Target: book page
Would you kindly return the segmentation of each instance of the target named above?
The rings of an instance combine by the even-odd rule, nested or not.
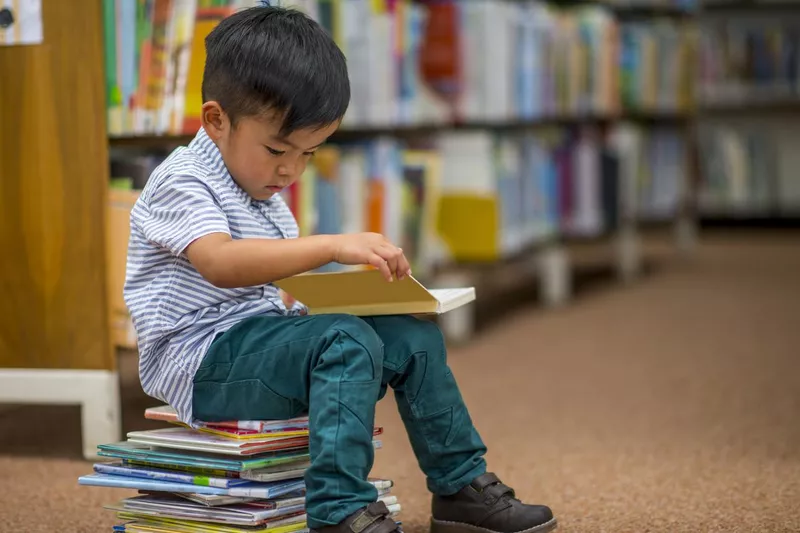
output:
[[[468,298],[475,290],[471,288],[456,288],[454,289],[432,289],[428,291],[440,302],[444,304],[457,300],[461,298]]]

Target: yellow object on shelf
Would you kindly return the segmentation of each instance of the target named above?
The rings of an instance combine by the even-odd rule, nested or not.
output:
[[[503,252],[500,229],[499,200],[497,196],[489,195],[445,193],[440,197],[437,227],[442,240],[447,247],[452,258],[457,261],[482,262],[489,262],[501,259]]]

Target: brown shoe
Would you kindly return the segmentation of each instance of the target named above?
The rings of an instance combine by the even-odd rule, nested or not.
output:
[[[516,500],[514,490],[505,485],[494,474],[488,473],[477,477],[471,484],[452,496],[433,496],[431,533],[543,533],[556,530],[557,522],[549,508],[541,505],[528,505]]]
[[[309,533],[402,533],[400,526],[391,518],[391,514],[388,508],[384,502],[380,501],[371,504],[354,513],[338,524],[334,526],[327,526],[316,530],[312,529]]]

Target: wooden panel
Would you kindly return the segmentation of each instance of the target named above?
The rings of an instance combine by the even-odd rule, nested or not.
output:
[[[137,345],[135,332],[123,296],[123,291],[126,273],[127,252],[130,235],[130,218],[132,209],[139,196],[139,191],[109,190],[108,240],[107,244],[108,258],[107,263],[108,273],[109,301],[111,334],[114,345],[125,348],[135,349]]]
[[[109,333],[105,262],[105,229],[108,175],[108,159],[104,112],[104,91],[102,49],[101,2],[82,2],[79,9],[71,2],[43,0],[45,44],[37,46],[0,47],[0,265],[0,367],[109,369],[114,367]]]

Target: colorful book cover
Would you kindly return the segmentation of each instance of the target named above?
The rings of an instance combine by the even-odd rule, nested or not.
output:
[[[140,134],[145,133],[145,124],[146,120],[145,109],[147,98],[147,89],[149,85],[149,78],[152,59],[152,44],[155,0],[138,0],[137,9],[136,35],[137,35],[136,57],[135,61],[138,69],[135,92],[133,96],[132,108],[133,114],[132,123],[133,133]]]
[[[106,88],[107,127],[110,135],[120,135],[123,131],[122,108],[122,93],[120,88],[117,62],[117,9],[116,0],[103,0],[104,55],[104,61]]]
[[[208,6],[206,1],[198,6],[190,47],[188,71],[186,81],[182,130],[184,134],[192,134],[198,131],[201,126],[202,93],[201,89],[206,56],[205,47],[205,39],[220,21],[234,12],[234,7],[227,5],[221,7],[215,6]]]
[[[145,97],[142,107],[143,111],[143,133],[157,133],[159,124],[159,117],[164,101],[164,97],[167,80],[167,71],[169,64],[170,37],[169,33],[173,11],[173,0],[154,0],[153,25],[151,47],[149,51],[149,57],[150,61],[147,70]]]
[[[121,531],[139,533],[251,533],[255,531],[266,533],[290,533],[298,531],[307,531],[304,514],[290,519],[284,519],[255,528],[248,526],[240,526],[208,523],[157,517],[138,518],[130,513],[118,513],[119,519],[136,521],[125,524]]]
[[[188,80],[188,71],[190,67],[195,23],[197,8],[197,0],[176,0],[173,15],[172,47],[170,51],[167,85],[165,89],[165,99],[166,103],[163,115],[161,130],[166,133],[179,134],[183,131],[186,91]]]
[[[153,479],[95,473],[79,477],[79,485],[103,487],[178,493],[191,493],[235,496],[270,499],[304,489],[306,483],[302,480],[293,480],[270,483],[249,482],[245,484],[232,487],[215,487]]]
[[[120,89],[120,103],[122,110],[122,132],[127,135],[132,131],[133,109],[134,94],[136,89],[137,77],[136,52],[137,42],[137,27],[135,22],[137,18],[137,0],[117,0],[117,6],[118,10],[117,19],[118,26],[117,31],[118,56],[117,61],[118,76]]]
[[[141,518],[150,517],[157,517],[181,519],[251,526],[260,526],[280,518],[286,518],[304,513],[304,501],[297,501],[294,505],[268,508],[261,508],[247,504],[236,504],[218,508],[210,507],[190,502],[182,498],[166,496],[138,496],[124,500],[114,505],[106,506],[106,509],[134,514]]]
[[[120,463],[127,466],[134,466],[152,468],[166,469],[170,471],[177,471],[200,476],[230,478],[239,478],[241,473],[226,470],[177,465],[169,465],[168,468],[163,464],[153,463],[147,461],[132,459],[124,459]]]
[[[266,433],[288,431],[293,431],[308,428],[308,416],[286,420],[264,421],[227,421],[210,423],[200,422],[203,427],[211,429],[226,429],[239,430],[241,435],[247,435],[247,432]],[[145,414],[145,419],[173,422],[178,422],[177,413],[174,408],[167,406],[161,406],[146,409]]]
[[[94,471],[100,474],[105,474],[121,476],[136,477],[147,479],[151,479],[213,487],[226,488],[246,484],[248,480],[233,478],[204,476],[187,473],[182,473],[159,468],[126,465],[121,462],[115,463],[99,463],[94,465]]]
[[[306,447],[309,440],[307,436],[239,440],[197,431],[182,426],[162,429],[130,432],[127,436],[129,441],[154,446],[236,455],[253,455],[265,452]]]
[[[308,446],[309,436],[285,437],[267,437],[259,439],[232,439],[227,437],[196,431],[192,429],[183,427],[171,427],[161,429],[129,432],[127,436],[130,442],[153,446],[236,455],[253,455],[265,452],[289,449],[295,449]],[[382,434],[382,427],[375,427],[373,433],[374,437]]]
[[[298,468],[287,469],[279,471],[267,472],[259,470],[242,473],[242,479],[260,482],[272,482],[303,478],[309,465]]]
[[[154,449],[149,446],[126,441],[113,444],[103,444],[98,446],[98,456],[143,461],[153,464],[169,466],[173,465],[225,470],[239,472],[285,463],[297,461],[309,458],[308,451],[285,451],[262,454],[257,457],[252,457],[234,459],[221,456],[186,451]]]

